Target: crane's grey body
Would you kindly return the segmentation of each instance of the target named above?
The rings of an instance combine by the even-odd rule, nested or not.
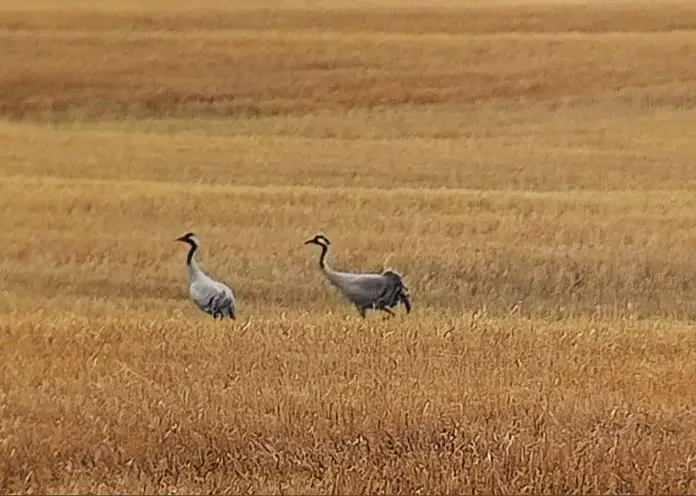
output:
[[[188,291],[191,298],[200,310],[213,316],[213,318],[221,318],[228,317],[232,319],[236,319],[236,299],[232,289],[228,285],[223,282],[212,279],[200,269],[195,258],[195,253],[198,248],[199,243],[196,237],[193,233],[189,233],[175,240],[187,243],[191,247],[187,256],[187,264],[189,275],[189,282]]]
[[[411,312],[411,304],[408,290],[404,284],[400,275],[392,270],[388,270],[380,274],[376,273],[354,273],[335,271],[326,263],[330,242],[324,235],[318,235],[304,243],[306,244],[316,244],[322,248],[319,263],[321,270],[329,282],[334,286],[350,301],[355,305],[360,315],[365,318],[367,309],[381,310],[395,316],[391,309],[403,303],[407,313]]]

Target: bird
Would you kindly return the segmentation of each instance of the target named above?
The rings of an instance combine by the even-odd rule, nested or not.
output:
[[[189,274],[189,282],[188,289],[189,295],[200,310],[213,316],[214,319],[228,317],[235,320],[237,311],[236,300],[233,290],[225,283],[211,278],[200,269],[194,256],[199,246],[199,240],[193,232],[189,232],[174,241],[187,243],[190,247],[187,256],[186,262]]]
[[[367,310],[371,309],[383,311],[395,318],[395,314],[391,309],[403,303],[406,313],[410,313],[412,307],[410,299],[410,293],[403,281],[401,275],[392,270],[386,270],[381,273],[354,273],[337,271],[331,268],[326,260],[331,242],[322,234],[318,234],[303,243],[319,245],[322,249],[319,260],[319,265],[324,275],[332,285],[336,287],[357,309],[361,317],[365,319]]]

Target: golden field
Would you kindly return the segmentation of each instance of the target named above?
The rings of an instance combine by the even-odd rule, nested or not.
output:
[[[187,2],[183,0],[66,2],[0,0],[0,189],[5,243],[0,264],[0,492],[4,493],[585,494],[671,494],[696,492],[696,261],[696,146],[693,135],[696,116],[696,2],[574,2],[423,2],[316,0]],[[320,231],[332,240],[334,267],[367,271],[390,266],[402,272],[413,296],[414,311],[389,320],[370,312],[364,321],[320,276],[317,249],[302,243]],[[199,260],[206,271],[231,283],[240,301],[237,321],[214,321],[187,301],[184,245],[172,241],[192,229],[202,240]]]

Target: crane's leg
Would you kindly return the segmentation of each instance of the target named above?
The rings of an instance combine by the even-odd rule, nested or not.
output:
[[[394,312],[388,308],[385,307],[380,309],[388,313],[392,318],[396,316]]]
[[[402,296],[401,299],[401,301],[404,306],[406,310],[406,313],[410,313],[412,308],[412,306],[410,301],[407,296]]]
[[[364,319],[366,318],[366,309],[358,306],[356,304],[356,307],[361,317]]]

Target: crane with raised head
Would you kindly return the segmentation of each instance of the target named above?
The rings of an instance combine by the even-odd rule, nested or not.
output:
[[[354,273],[337,271],[330,267],[327,261],[331,243],[323,234],[319,234],[304,243],[319,245],[322,249],[319,260],[319,265],[326,279],[342,293],[350,302],[354,304],[361,316],[365,318],[367,309],[382,310],[394,317],[394,313],[391,309],[402,303],[409,314],[411,310],[410,294],[402,279],[401,275],[392,270],[386,270],[381,273]]]

